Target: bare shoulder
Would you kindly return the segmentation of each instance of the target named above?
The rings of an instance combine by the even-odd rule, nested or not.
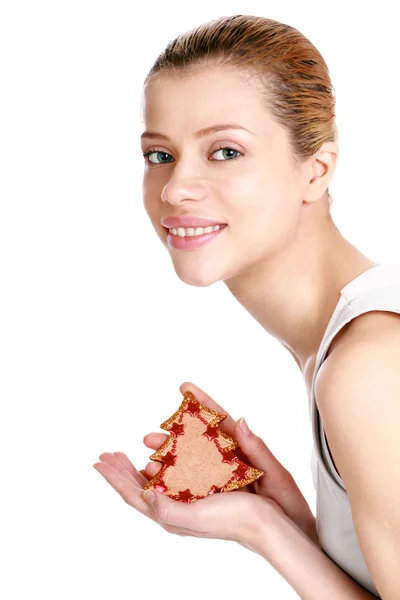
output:
[[[400,313],[384,310],[374,310],[362,314],[355,318],[349,323],[352,336],[367,340],[371,336],[375,337],[375,335],[381,331],[387,333],[398,331],[400,327]]]
[[[326,403],[341,402],[335,399],[335,391],[347,395],[347,390],[357,388],[365,391],[365,386],[371,385],[370,378],[381,376],[381,383],[384,384],[384,373],[388,374],[389,369],[392,378],[400,372],[398,367],[400,363],[400,314],[389,311],[371,311],[354,318],[349,324],[343,336],[333,339],[328,356],[318,371],[315,383],[315,391],[316,399],[319,409],[323,409]]]

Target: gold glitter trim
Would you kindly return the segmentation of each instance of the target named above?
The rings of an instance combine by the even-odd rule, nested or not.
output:
[[[241,479],[232,481],[223,487],[224,491],[229,491],[241,488],[251,483],[259,478],[265,474],[262,470],[251,467],[241,461],[238,462],[248,466],[248,470],[246,478]]]
[[[169,447],[172,446],[173,440],[174,439],[172,435],[160,446],[160,447],[156,452],[152,454],[149,458],[155,461],[158,460],[164,456],[169,451]]]

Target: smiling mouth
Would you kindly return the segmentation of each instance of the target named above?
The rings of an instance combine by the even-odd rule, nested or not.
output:
[[[173,235],[177,237],[185,238],[187,237],[194,238],[203,236],[225,228],[228,224],[222,224],[222,223],[215,226],[197,227],[180,227],[168,228],[164,226],[162,227],[167,231],[169,235]],[[179,229],[185,233],[182,235],[178,233]],[[188,233],[184,230],[191,230],[193,233]],[[194,233],[197,229],[201,230],[201,232]]]

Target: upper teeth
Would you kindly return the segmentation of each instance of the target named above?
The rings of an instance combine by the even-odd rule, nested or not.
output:
[[[190,228],[180,228],[182,227],[174,228],[170,228],[169,231],[171,234],[181,236],[180,237],[201,235],[205,233],[209,233],[213,231],[217,230],[221,227],[219,224],[215,226],[210,226],[203,228],[204,227]]]

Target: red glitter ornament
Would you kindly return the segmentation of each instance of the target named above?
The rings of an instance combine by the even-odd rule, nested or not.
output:
[[[143,488],[155,487],[175,500],[188,503],[202,499],[217,493],[227,492],[244,487],[264,475],[264,471],[247,464],[247,459],[239,447],[237,440],[221,431],[218,424],[227,416],[223,413],[217,412],[200,403],[191,392],[186,392],[179,408],[168,420],[161,424],[161,428],[169,432],[171,436],[150,456],[150,460],[161,461],[163,465],[159,472]]]

